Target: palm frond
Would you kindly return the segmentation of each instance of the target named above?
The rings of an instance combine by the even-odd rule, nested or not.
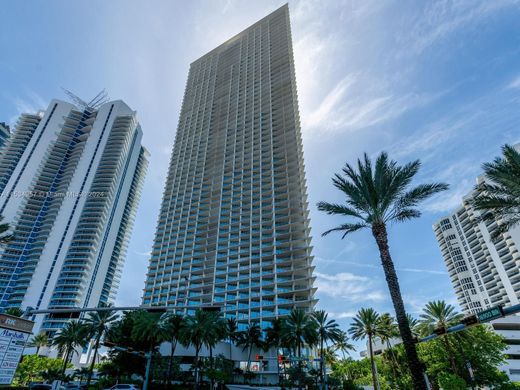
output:
[[[341,174],[335,174],[332,180],[335,187],[339,189],[346,197],[345,204],[318,202],[318,209],[332,215],[340,215],[357,219],[358,221],[349,222],[327,231],[322,235],[326,235],[334,231],[342,231],[345,235],[371,225],[396,221],[402,221],[420,216],[420,212],[415,209],[418,204],[431,196],[448,188],[447,184],[439,183],[432,183],[422,184],[408,190],[421,165],[419,160],[400,166],[396,161],[390,160],[386,153],[382,152],[376,159],[374,165],[366,153],[355,165],[346,164],[343,168]]]
[[[395,220],[400,222],[403,221],[410,219],[418,218],[421,216],[421,212],[419,210],[415,209],[400,209],[394,216],[393,214],[392,220]]]
[[[322,236],[325,236],[335,231],[343,231],[344,233],[342,237],[343,238],[348,234],[352,233],[361,229],[369,227],[369,225],[365,223],[347,223],[339,226],[335,228],[328,230],[323,233],[322,232]]]
[[[363,216],[353,208],[346,206],[338,204],[331,203],[325,202],[320,202],[317,204],[318,210],[323,211],[330,215],[340,215],[356,217],[356,218],[363,219]]]
[[[503,157],[498,157],[492,162],[483,164],[483,168],[485,173],[485,182],[477,184],[475,188],[477,194],[472,202],[473,207],[482,213],[480,219],[483,220],[495,220],[500,221],[500,228],[495,234],[495,236],[519,224],[520,222],[520,153],[511,146],[505,145],[502,149]]]

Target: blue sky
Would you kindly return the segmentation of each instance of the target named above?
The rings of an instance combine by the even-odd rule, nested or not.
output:
[[[346,327],[353,313],[361,307],[371,306],[380,311],[392,311],[375,244],[369,232],[361,232],[341,241],[339,236],[320,237],[322,232],[341,221],[317,212],[315,205],[319,200],[342,201],[330,183],[331,175],[366,152],[373,157],[383,149],[401,163],[420,158],[424,165],[418,181],[443,181],[451,184],[451,190],[425,203],[423,217],[413,222],[390,228],[390,243],[407,308],[414,314],[429,300],[442,299],[457,304],[430,225],[457,205],[464,194],[471,189],[482,163],[498,155],[501,144],[520,142],[520,1],[508,0],[481,1],[473,0],[447,1],[357,0],[335,1],[290,1],[290,7],[309,195],[319,303]],[[19,113],[45,108],[50,98],[65,98],[61,86],[87,99],[105,87],[111,99],[123,99],[137,112],[145,134],[144,143],[151,153],[151,162],[118,297],[118,304],[138,305],[144,279],[189,63],[284,3],[280,1],[101,1],[75,2],[46,0],[3,3],[0,30],[0,121],[14,122]]]

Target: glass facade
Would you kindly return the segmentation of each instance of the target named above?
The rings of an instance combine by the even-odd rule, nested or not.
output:
[[[218,305],[227,316],[235,316],[242,327],[250,320],[263,321],[288,314],[293,307],[312,308],[315,303],[313,283],[308,210],[288,7],[284,6],[191,64],[162,203],[143,299],[145,305],[174,305],[192,307]]]

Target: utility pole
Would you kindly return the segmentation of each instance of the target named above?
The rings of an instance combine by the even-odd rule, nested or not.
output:
[[[147,361],[146,365],[145,376],[143,384],[143,390],[148,390],[148,386],[150,375],[151,366],[152,358],[152,350],[149,351],[149,352],[145,354]]]
[[[118,346],[110,342],[104,341],[103,345],[109,348],[119,351],[124,352],[138,356],[146,358],[146,364],[145,375],[143,383],[143,390],[147,390],[149,382],[151,367],[153,351],[152,347],[149,352],[138,351],[132,350],[134,349]]]

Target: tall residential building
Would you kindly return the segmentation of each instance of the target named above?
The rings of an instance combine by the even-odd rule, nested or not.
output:
[[[4,122],[0,122],[0,147],[1,149],[3,145],[4,146],[7,140],[10,136],[10,127],[6,124]]]
[[[143,305],[175,305],[195,307],[218,305],[227,317],[236,317],[242,329],[249,320],[257,321],[266,327],[272,318],[287,315],[293,307],[312,308],[316,302],[314,298],[308,205],[307,199],[288,6],[285,5],[192,63],[189,72],[160,212],[144,293]]]
[[[480,214],[472,207],[471,202],[475,195],[475,191],[471,191],[463,200],[463,204],[451,214],[438,221],[433,227],[445,262],[461,308],[466,313],[474,313],[496,305],[511,306],[519,303],[520,293],[520,254],[518,250],[520,246],[520,227],[513,228],[493,241],[490,235],[498,228],[497,221],[478,222],[478,218]]]
[[[465,314],[472,314],[494,306],[501,305],[508,307],[519,303],[520,295],[520,227],[514,228],[494,239],[491,238],[498,226],[499,220],[479,222],[480,213],[474,209],[471,202],[478,192],[474,190],[463,198],[462,205],[451,214],[439,220],[433,227],[438,242],[452,282],[460,306]],[[514,381],[520,381],[520,344],[520,317],[512,316],[494,321],[490,324],[496,332],[504,337],[508,347],[506,351],[506,362],[499,368],[504,372]],[[477,183],[483,182],[484,177],[478,177]]]
[[[35,115],[24,114],[20,117],[13,135],[0,154],[0,213],[11,226],[15,238],[0,251],[0,307],[32,307],[36,309],[52,308],[90,307],[113,302],[147,166],[147,151],[141,146],[142,132],[135,113],[123,101],[85,103],[76,98],[76,104],[53,100],[46,111]],[[36,316],[35,332],[42,330],[52,334],[74,315]]]

